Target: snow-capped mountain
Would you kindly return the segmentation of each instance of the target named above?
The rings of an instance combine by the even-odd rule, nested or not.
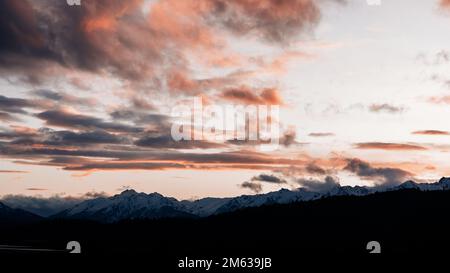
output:
[[[364,196],[375,192],[400,190],[407,189],[415,189],[423,191],[446,190],[450,190],[450,178],[443,178],[435,183],[417,183],[413,181],[409,181],[397,186],[385,189],[377,189],[368,187],[354,186],[337,186],[325,192],[314,192],[301,188],[294,190],[281,189],[281,190],[264,194],[250,195],[244,195],[232,198],[205,198],[193,201],[189,200],[178,201],[177,199],[163,196],[157,193],[146,194],[137,192],[133,190],[127,190],[117,195],[108,198],[104,197],[85,201],[69,209],[63,211],[54,216],[54,218],[85,219],[106,222],[115,222],[123,220],[136,219],[148,219],[182,217],[203,217],[238,210],[243,208],[254,207],[273,204],[285,204],[294,202],[307,201],[334,196]]]
[[[58,218],[84,219],[105,222],[114,222],[131,219],[147,219],[171,217],[185,217],[192,216],[186,210],[182,203],[173,198],[165,197],[160,194],[156,193],[147,194],[143,193],[138,193],[133,190],[126,190],[120,194],[107,198],[103,197],[85,201],[69,209],[63,211],[54,216]]]
[[[411,189],[415,189],[423,191],[447,190],[450,189],[450,178],[442,177],[438,182],[434,183],[417,183],[413,181],[410,180],[405,182],[398,186],[388,189],[389,190]]]
[[[356,186],[353,187],[349,186],[342,186],[338,187],[334,187],[329,191],[323,194],[323,196],[362,196],[367,195],[376,191],[377,190],[368,187]]]

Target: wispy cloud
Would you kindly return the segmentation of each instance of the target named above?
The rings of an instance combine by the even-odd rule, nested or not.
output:
[[[385,103],[381,104],[371,104],[369,107],[369,111],[375,113],[383,113],[381,112],[393,114],[400,113],[404,111],[404,107],[392,105],[390,104]]]
[[[446,131],[436,130],[419,130],[421,131],[416,131],[412,132],[412,134],[419,135],[450,135],[450,132]]]
[[[329,132],[312,132],[314,133],[309,133],[308,136],[313,137],[328,137],[333,136],[336,134]]]
[[[15,174],[28,173],[27,171],[13,170],[0,170],[0,173],[2,173],[9,174],[7,173]]]
[[[450,104],[450,96],[433,96],[428,99],[428,102],[435,104]]]
[[[414,144],[395,143],[375,142],[368,142],[364,143],[358,143],[354,144],[354,147],[358,149],[368,149],[389,150],[393,150],[406,151],[410,150],[414,151],[423,150],[427,150],[427,148],[426,147]]]

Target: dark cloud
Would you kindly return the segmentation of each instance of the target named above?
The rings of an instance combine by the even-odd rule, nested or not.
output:
[[[170,163],[148,162],[143,163],[137,162],[128,163],[122,162],[93,162],[91,163],[85,164],[77,166],[70,166],[64,167],[65,170],[78,171],[104,170],[118,170],[122,169],[133,170],[155,170],[176,169],[182,169],[187,167],[183,164],[175,163]]]
[[[105,131],[76,132],[68,131],[56,131],[50,133],[45,143],[48,144],[58,144],[62,145],[83,144],[115,144],[122,143],[126,142],[126,138],[124,137],[109,133]]]
[[[10,128],[4,128],[0,127],[0,138],[8,139],[12,139],[22,137],[33,137],[38,135],[38,131],[32,128],[12,125]]]
[[[84,98],[75,96],[62,92],[56,92],[51,90],[43,89],[39,89],[37,90],[33,90],[30,94],[46,99],[50,100],[67,105],[93,106],[97,104],[97,100],[93,98]]]
[[[286,180],[283,179],[274,175],[264,174],[260,174],[260,175],[252,177],[251,180],[252,181],[257,181],[271,183],[278,184],[282,184],[287,183]]]
[[[49,47],[45,45],[45,29],[39,23],[39,17],[32,5],[29,1],[22,1],[6,0],[0,2],[0,33],[1,37],[0,50],[0,63],[3,65],[7,64],[14,66],[19,65],[19,62],[14,62],[12,58],[23,57],[33,57],[40,58],[57,59],[58,57]]]
[[[390,105],[390,104],[385,103],[383,104],[373,104],[369,106],[369,111],[375,113],[379,113],[383,112],[393,114],[400,113],[404,111],[404,108],[399,106]]]
[[[137,124],[142,125],[153,130],[160,132],[165,131],[169,132],[171,127],[171,117],[166,115],[146,112],[147,111],[136,110],[136,107],[130,108],[132,107],[125,107],[121,108],[113,110],[115,111],[110,112],[110,116],[115,120],[120,121],[131,121]]]
[[[240,35],[246,35],[250,34],[273,43],[286,43],[295,39],[297,35],[303,31],[311,30],[319,21],[320,17],[320,11],[314,0],[242,0],[238,1],[210,0],[214,5],[214,11],[210,20],[220,24],[234,33]]]
[[[30,145],[30,143],[25,143],[20,145],[6,142],[0,143],[0,152],[4,157],[26,159],[28,161],[15,161],[24,164],[29,164],[59,166],[68,170],[86,170],[137,169],[178,168],[192,168],[205,169],[212,168],[216,165],[221,168],[262,169],[268,169],[272,165],[277,165],[278,167],[296,165],[304,162],[300,159],[294,159],[279,157],[267,154],[244,150],[229,152],[203,153],[193,153],[181,152],[170,149],[145,149],[142,147],[135,147],[127,145],[111,145],[98,147],[94,146],[84,146],[80,144],[77,149],[70,149],[41,145]],[[165,163],[177,163],[169,166]]]
[[[317,192],[326,192],[334,188],[339,187],[339,184],[338,179],[330,176],[326,176],[324,180],[311,179],[299,178],[294,181],[299,184],[302,187],[310,191]]]
[[[193,94],[213,90],[223,90],[237,79],[232,77],[204,79],[197,79],[192,76],[190,60],[192,56],[197,57],[207,65],[220,66],[232,66],[239,63],[240,56],[229,56],[229,51],[220,34],[226,31],[233,33],[236,37],[247,38],[252,35],[272,45],[283,46],[298,39],[301,34],[310,33],[320,20],[320,11],[317,2],[313,0],[185,0],[182,5],[178,0],[162,0],[153,2],[148,14],[144,13],[142,0],[119,1],[115,0],[83,0],[82,6],[70,7],[63,1],[42,0],[38,1],[25,1],[5,0],[0,2],[0,74],[5,77],[26,81],[33,84],[42,84],[47,80],[63,75],[69,70],[78,70],[117,77],[128,85],[149,90],[160,90],[166,86],[172,91]],[[276,104],[281,102],[278,90],[272,88],[260,91],[257,100]],[[82,89],[89,89],[89,85],[79,78],[71,77],[70,83]],[[339,0],[329,0],[333,2],[343,2]],[[143,100],[136,100],[138,104]]]
[[[261,41],[284,46],[310,30],[319,22],[320,14],[318,4],[312,0],[245,0],[241,1],[203,0],[162,0],[153,2],[148,14],[143,13],[142,0],[121,1],[117,0],[83,0],[80,7],[70,7],[63,1],[0,0],[0,76],[10,80],[25,80],[31,83],[43,84],[47,78],[58,83],[59,77],[65,77],[68,83],[83,89],[89,89],[89,83],[83,76],[92,74],[114,78],[125,90],[118,96],[129,101],[118,108],[108,108],[110,116],[106,117],[80,112],[69,112],[70,106],[96,105],[95,100],[59,90],[40,89],[29,92],[33,99],[9,98],[0,95],[0,120],[5,121],[15,121],[18,114],[28,114],[28,108],[39,109],[39,113],[33,116],[43,120],[48,127],[62,127],[57,130],[44,128],[32,133],[14,130],[1,131],[0,154],[23,164],[52,165],[71,170],[191,168],[233,168],[268,169],[273,165],[295,165],[299,160],[245,151],[214,153],[179,153],[172,149],[212,148],[226,146],[207,142],[174,142],[167,135],[167,130],[171,125],[169,117],[153,113],[158,111],[150,101],[154,98],[148,92],[165,92],[160,86],[169,87],[170,91],[182,91],[192,94],[201,91],[223,92],[223,98],[246,103],[283,104],[280,93],[276,88],[237,87],[254,72],[247,70],[235,70],[222,77],[204,78],[194,78],[189,59],[201,56],[201,61],[218,68],[220,62],[235,64],[221,35],[229,31],[245,39],[257,36]],[[295,143],[295,132],[287,132],[280,139],[280,143],[287,146]],[[143,82],[152,86],[137,94],[135,84]],[[235,56],[238,64],[240,56]]]
[[[323,175],[327,174],[327,171],[321,167],[313,163],[311,163],[306,166],[306,171],[311,174],[316,174]]]
[[[61,110],[47,110],[49,111],[42,112],[36,115],[39,119],[45,120],[47,125],[59,126],[62,127],[78,129],[97,129],[110,131],[117,132],[138,133],[143,131],[143,128],[135,127],[119,123],[102,121],[102,119],[85,115],[77,114]]]
[[[106,192],[102,192],[90,191],[91,192],[87,192],[81,196],[81,199],[90,199],[99,198],[108,197],[108,194]]]
[[[262,187],[261,184],[252,182],[245,181],[247,182],[243,182],[240,186],[241,188],[248,189],[256,193],[258,193],[262,191]]]
[[[2,10],[0,36],[2,42],[0,46],[0,62],[3,67],[8,66],[12,69],[20,69],[27,74],[28,78],[39,81],[39,70],[44,63],[50,64],[56,64],[62,67],[71,67],[91,71],[98,71],[103,68],[123,76],[134,78],[141,76],[149,69],[144,60],[154,54],[154,50],[147,49],[138,43],[138,37],[134,35],[125,36],[126,30],[133,27],[133,33],[140,32],[142,36],[147,30],[141,26],[146,25],[139,8],[140,1],[136,0],[124,2],[120,1],[91,1],[85,0],[81,6],[74,8],[68,7],[66,1],[22,1],[6,0],[1,2],[0,10]],[[118,27],[118,20],[122,21]],[[127,65],[130,61],[134,65]],[[115,49],[110,48],[115,44]]]
[[[199,45],[208,31],[205,24],[201,26],[194,1],[191,5],[192,12],[183,17],[183,23],[170,12],[184,13],[174,2],[165,0],[153,7],[151,12],[156,14],[149,17],[142,12],[142,0],[119,1],[115,0],[84,0],[81,6],[71,7],[64,1],[25,1],[5,0],[0,3],[1,18],[0,23],[0,71],[10,76],[21,77],[32,83],[41,83],[46,76],[55,75],[62,69],[75,69],[98,73],[108,72],[124,80],[136,81],[153,80],[156,67],[165,61],[179,64],[184,57],[181,53],[183,48]],[[205,46],[212,44],[205,41]],[[186,25],[185,20],[190,21]]]
[[[253,146],[265,144],[269,144],[272,142],[269,140],[263,140],[257,139],[259,140],[241,139],[230,139],[226,141],[226,143],[234,145],[245,146]]]
[[[380,168],[371,166],[369,163],[356,158],[354,159],[349,159],[347,164],[344,168],[344,170],[351,172],[355,174],[364,179],[370,179],[376,182],[386,186],[391,185],[395,185],[403,182],[411,178],[412,178],[413,174],[407,171],[397,168]]]
[[[20,119],[8,113],[4,112],[0,112],[0,121],[7,122],[13,121],[17,122],[15,121],[20,121]]]
[[[196,140],[183,140],[177,141],[173,140],[172,136],[168,135],[164,135],[160,136],[146,136],[136,141],[135,145],[144,147],[159,148],[182,149],[197,149],[195,148],[203,149],[220,148],[225,146],[225,144],[212,142]]]
[[[22,145],[30,145],[39,144],[47,146],[80,146],[94,144],[110,144],[127,143],[127,138],[125,137],[98,130],[96,131],[79,132],[65,131],[55,131],[48,128],[41,128],[38,135],[34,136],[17,137],[10,142],[11,144]]]
[[[60,101],[64,99],[64,94],[56,92],[50,90],[42,89],[38,89],[40,90],[35,90],[31,92],[32,94],[48,99],[58,101]]]
[[[425,150],[428,148],[418,145],[412,144],[394,143],[374,142],[367,142],[365,143],[358,143],[353,146],[358,149],[369,149],[390,150],[397,150],[406,151],[410,150],[414,151],[421,150]]]
[[[412,134],[421,135],[450,135],[450,132],[446,131],[434,130],[422,130],[420,131],[416,131],[412,132]]]
[[[26,99],[16,98],[11,98],[0,95],[0,110],[4,112],[11,113],[21,114],[25,114],[28,112],[23,108],[33,107],[35,106],[32,102]]]

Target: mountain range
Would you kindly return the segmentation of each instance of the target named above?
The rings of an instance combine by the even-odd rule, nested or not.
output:
[[[0,226],[4,226],[9,224],[12,223],[16,224],[31,223],[39,221],[43,219],[42,217],[32,213],[25,210],[20,209],[16,208],[12,208],[0,202]]]
[[[264,194],[250,195],[244,195],[232,198],[212,198],[210,197],[192,201],[188,200],[179,201],[174,198],[164,196],[158,193],[139,193],[133,190],[126,190],[119,194],[109,197],[102,197],[84,201],[51,217],[59,219],[75,219],[90,220],[109,223],[125,220],[169,218],[190,218],[205,217],[218,214],[230,212],[249,207],[259,207],[264,205],[281,204],[315,200],[335,196],[363,196],[382,191],[394,191],[406,189],[413,189],[423,191],[441,191],[450,189],[450,178],[443,177],[438,182],[432,183],[417,183],[413,181],[408,181],[396,186],[380,189],[368,187],[354,186],[337,186],[325,192],[314,192],[301,188],[294,190],[281,189],[281,190]]]

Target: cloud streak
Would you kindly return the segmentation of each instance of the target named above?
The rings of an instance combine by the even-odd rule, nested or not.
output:
[[[446,131],[436,130],[422,130],[420,131],[416,131],[412,132],[412,134],[419,135],[450,135],[450,132]]]
[[[365,143],[358,143],[354,144],[354,147],[358,149],[372,149],[377,150],[396,151],[394,150],[401,151],[414,151],[427,150],[427,148],[423,146],[412,144],[395,143],[377,142],[367,142]]]
[[[369,107],[369,111],[375,113],[383,113],[395,114],[400,113],[404,111],[404,108],[399,106],[395,106],[390,104],[385,103],[383,104],[371,104]]]
[[[140,128],[118,123],[112,122],[107,122],[102,120],[102,119],[86,115],[79,114],[73,113],[63,110],[50,110],[39,113],[35,116],[45,121],[47,125],[54,126],[77,129],[94,129],[107,130],[115,132],[122,132],[135,133],[142,132],[144,128]]]
[[[270,105],[279,105],[283,104],[280,94],[278,90],[274,88],[268,88],[261,90],[254,90],[248,86],[242,86],[237,88],[232,88],[224,90],[220,95],[224,99],[239,103],[249,104]]]

